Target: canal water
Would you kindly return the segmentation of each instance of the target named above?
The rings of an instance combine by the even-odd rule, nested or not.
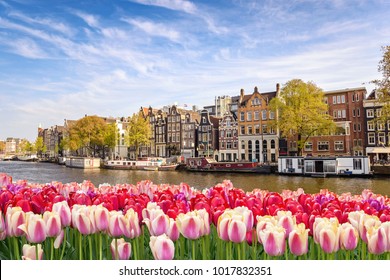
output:
[[[375,193],[390,196],[390,177],[360,178],[317,178],[293,176],[284,176],[273,174],[268,175],[252,174],[228,173],[206,173],[182,171],[145,171],[111,170],[101,169],[91,170],[75,169],[50,163],[42,163],[10,161],[0,161],[0,173],[6,173],[12,176],[15,183],[18,180],[25,180],[36,183],[49,183],[53,181],[58,181],[64,183],[75,182],[80,183],[85,180],[90,180],[96,187],[103,183],[116,184],[128,183],[133,184],[143,180],[149,180],[156,184],[179,184],[183,182],[195,188],[200,189],[211,187],[225,180],[230,180],[234,187],[240,188],[246,191],[250,191],[256,188],[279,192],[285,189],[295,190],[302,187],[306,193],[316,193],[323,189],[328,189],[338,194],[349,192],[353,194],[359,194],[365,189],[370,189]]]

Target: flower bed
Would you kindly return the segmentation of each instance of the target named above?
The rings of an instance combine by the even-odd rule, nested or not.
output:
[[[25,181],[12,182],[12,177],[0,173],[0,259],[136,259],[254,259],[318,259],[390,259],[390,198],[364,190],[361,195],[342,194],[338,195],[325,189],[315,194],[307,194],[301,189],[294,191],[286,190],[280,193],[257,189],[247,192],[233,187],[231,181],[225,181],[211,188],[200,190],[192,188],[186,184],[174,185],[165,184],[157,185],[149,181],[143,181],[136,184],[122,184],[113,186],[106,184],[96,187],[90,182],[63,184],[59,182],[44,184],[30,184]]]

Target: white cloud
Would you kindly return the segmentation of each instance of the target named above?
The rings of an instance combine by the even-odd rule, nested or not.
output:
[[[185,0],[128,0],[130,1],[145,5],[159,6],[160,7],[166,8],[171,10],[182,11],[190,14],[194,14],[197,12],[197,8],[195,4],[189,1]]]

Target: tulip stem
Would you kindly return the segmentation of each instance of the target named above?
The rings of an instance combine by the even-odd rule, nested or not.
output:
[[[35,244],[35,250],[36,256],[36,260],[39,260],[38,244]]]
[[[62,260],[64,253],[66,245],[66,235],[68,230],[66,229],[64,229],[64,236],[62,249],[60,257],[60,260]]]
[[[138,243],[136,239],[135,238],[131,240],[132,245],[133,249],[133,258],[134,260],[138,260],[139,259],[138,254],[137,243]]]
[[[196,258],[196,248],[195,244],[196,240],[191,240],[192,242],[191,241],[192,245],[192,259],[195,260]]]
[[[98,238],[99,242],[98,240],[99,252],[99,259],[102,260],[103,258],[102,242],[102,234],[100,231],[98,234]]]
[[[83,260],[82,245],[82,235],[81,233],[77,234],[79,235],[79,245],[78,243],[79,247],[79,260]]]
[[[54,252],[54,238],[52,237],[50,237],[50,260],[53,260]]]
[[[118,253],[118,249],[117,238],[115,238],[115,260],[118,260],[119,258]]]
[[[14,248],[15,258],[16,260],[20,260],[19,248],[18,241],[17,237],[13,237],[14,244]]]
[[[94,259],[93,258],[93,254],[92,243],[92,239],[91,235],[88,235],[89,250],[90,260]]]

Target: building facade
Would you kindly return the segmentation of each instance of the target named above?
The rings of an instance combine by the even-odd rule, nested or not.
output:
[[[364,102],[364,111],[365,121],[366,139],[365,137],[366,145],[366,155],[370,157],[371,163],[388,163],[390,160],[390,121],[384,122],[381,120],[376,119],[381,116],[382,112],[381,110],[383,105],[384,104],[380,103],[378,94],[374,89],[370,94]]]
[[[162,110],[158,110],[157,114],[155,116],[155,123],[154,130],[155,138],[156,156],[159,157],[166,157],[166,140],[167,136],[166,123],[166,119],[165,114]]]
[[[263,163],[270,162],[277,162],[279,154],[279,136],[276,129],[271,125],[277,115],[269,109],[269,103],[277,94],[279,90],[279,85],[277,85],[277,90],[272,92],[260,93],[257,87],[254,88],[254,93],[245,96],[244,90],[241,90],[239,104],[237,112],[238,116],[238,120],[239,160],[244,161],[251,161]]]
[[[237,161],[239,157],[238,142],[238,123],[236,117],[230,112],[226,112],[224,116],[221,119],[219,123],[219,157],[220,161],[225,161],[229,162],[233,161]]]
[[[198,120],[193,118],[191,114],[188,112],[184,114],[186,115],[182,121],[182,144],[181,155],[182,155],[184,159],[191,157],[196,157],[197,155],[196,145],[197,143],[197,134]]]
[[[205,109],[200,112],[200,122],[198,128],[198,141],[197,150],[198,156],[211,157],[218,161],[219,137],[218,127],[219,125],[219,118],[214,117],[209,115],[209,111]]]

